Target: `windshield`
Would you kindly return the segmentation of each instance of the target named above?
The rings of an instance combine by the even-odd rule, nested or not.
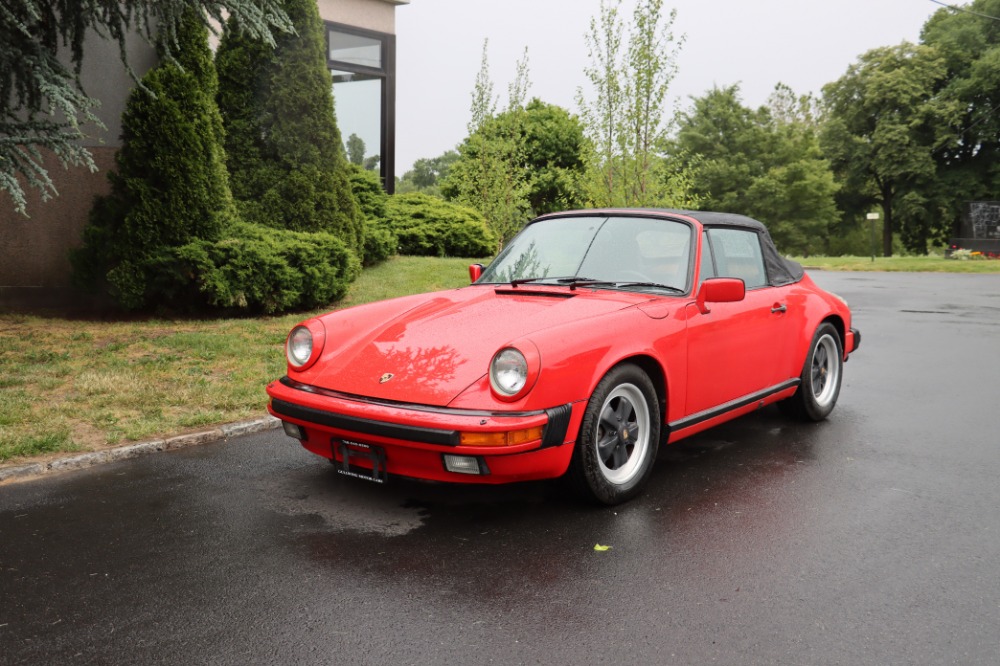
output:
[[[478,283],[499,283],[522,282],[577,284],[588,282],[601,282],[598,286],[654,288],[662,285],[670,291],[688,292],[693,229],[686,224],[670,220],[642,217],[582,216],[543,220],[529,225],[508,244],[500,254],[485,270]]]

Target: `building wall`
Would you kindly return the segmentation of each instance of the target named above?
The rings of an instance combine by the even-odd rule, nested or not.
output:
[[[357,27],[380,32],[395,34],[395,5],[409,4],[409,0],[318,0],[319,13],[322,19],[350,25]]]
[[[120,144],[121,118],[129,90],[134,87],[134,80],[120,61],[117,44],[94,36],[86,40],[81,78],[86,93],[102,102],[93,112],[105,125],[104,129],[92,124],[82,127],[86,137],[82,142],[91,153],[98,170],[93,173],[83,167],[64,168],[52,154],[44,150],[44,165],[59,195],[43,203],[40,191],[24,187],[27,201],[27,217],[15,211],[9,193],[0,192],[0,306],[18,308],[52,308],[89,305],[95,300],[70,288],[70,250],[81,245],[83,232],[94,197],[110,190],[106,173],[114,167],[114,158]],[[153,48],[137,36],[128,43],[129,59],[138,78],[155,65],[156,57]]]
[[[62,168],[54,157],[49,156],[44,163],[60,195],[44,203],[38,191],[26,189],[28,218],[15,212],[9,194],[0,192],[0,308],[61,308],[90,307],[96,300],[75,290],[70,285],[71,268],[68,256],[71,250],[82,245],[82,235],[94,197],[109,192],[107,173],[114,165],[114,156],[120,144],[121,116],[128,94],[136,83],[121,63],[116,43],[95,37],[86,41],[82,79],[85,90],[102,103],[95,113],[107,127],[103,130],[93,126],[83,128],[87,136],[83,143],[91,152],[99,171],[92,173],[81,167]],[[323,19],[394,34],[395,30],[394,11],[397,5],[408,4],[409,0],[317,0],[320,13]],[[155,51],[144,41],[137,37],[129,42],[129,58],[139,78],[155,64]]]

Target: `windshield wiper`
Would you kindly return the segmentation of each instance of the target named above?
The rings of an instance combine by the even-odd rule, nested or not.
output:
[[[647,287],[661,289],[676,293],[685,293],[683,289],[659,283],[638,281],[614,281],[578,276],[554,277],[549,276],[545,277],[519,278],[509,282],[514,288],[519,285],[547,281],[566,286],[573,290],[579,287],[612,287],[616,288],[639,287]]]
[[[509,281],[514,288],[519,285],[545,281],[551,281],[561,285],[568,285],[573,286],[578,283],[590,284],[598,281],[590,278],[586,278],[575,276],[558,277],[548,276],[541,277],[519,278]]]
[[[647,287],[667,290],[673,293],[685,293],[685,290],[673,286],[661,284],[662,283],[634,281],[636,282],[618,282],[612,283],[617,287]]]

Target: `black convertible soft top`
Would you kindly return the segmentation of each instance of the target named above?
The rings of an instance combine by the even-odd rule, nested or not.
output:
[[[759,236],[770,285],[775,286],[780,286],[797,282],[803,278],[804,270],[799,263],[781,256],[777,250],[765,225],[758,220],[739,214],[715,212],[662,209],[655,211],[660,213],[685,215],[696,220],[706,227],[728,226],[745,228],[755,231]]]

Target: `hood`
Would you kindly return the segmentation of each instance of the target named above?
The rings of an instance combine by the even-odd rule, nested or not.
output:
[[[386,400],[443,407],[488,372],[489,361],[501,347],[543,329],[602,316],[649,300],[646,294],[580,289],[573,291],[565,288],[473,286],[461,289],[381,302],[332,313],[321,318],[326,329],[326,342],[321,359],[304,373],[297,373],[295,378],[308,384],[340,392]]]

